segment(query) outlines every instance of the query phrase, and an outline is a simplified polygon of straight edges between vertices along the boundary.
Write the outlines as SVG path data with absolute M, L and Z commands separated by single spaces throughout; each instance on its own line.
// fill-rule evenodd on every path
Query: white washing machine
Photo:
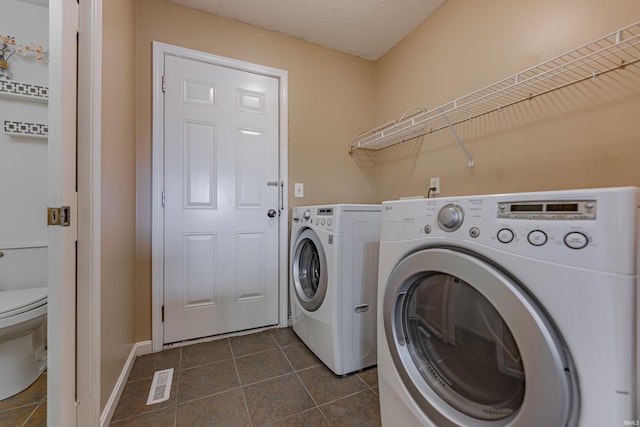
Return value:
M 344 375 L 376 364 L 376 320 L 377 282 L 381 205 L 372 205 L 341 204 L 335 205 L 300 207 L 293 208 L 290 255 L 290 295 L 293 330 L 319 359 L 337 375 Z
M 638 300 L 640 189 L 634 188 L 595 189 L 383 202 L 379 268 L 378 365 L 382 426 L 515 426 L 519 427 L 566 426 L 590 427 L 639 425 L 638 357 Z

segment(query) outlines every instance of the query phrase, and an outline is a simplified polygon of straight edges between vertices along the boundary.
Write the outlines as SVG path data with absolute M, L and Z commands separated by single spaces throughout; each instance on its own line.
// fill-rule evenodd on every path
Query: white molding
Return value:
M 76 422 L 77 426 L 97 426 L 100 420 L 101 406 L 100 392 L 101 376 L 101 200 L 101 152 L 102 54 L 102 0 L 92 0 L 80 3 L 79 30 L 83 42 L 79 44 L 78 62 L 78 184 L 79 198 L 77 220 L 78 224 L 79 246 L 77 274 L 78 285 L 77 298 L 77 383 L 76 397 L 77 403 Z
M 164 56 L 168 54 L 174 56 L 245 71 L 279 79 L 279 178 L 282 184 L 280 191 L 282 203 L 279 219 L 279 327 L 286 327 L 288 320 L 288 71 L 198 51 L 153 41 L 152 109 L 152 212 L 152 345 L 154 353 L 163 349 L 163 331 L 161 319 L 161 311 L 164 285 L 163 280 L 163 227 L 164 219 L 162 205 L 162 184 L 164 180 L 163 169 L 157 166 L 163 165 L 163 133 L 162 129 L 163 117 L 162 77 L 164 69 Z
M 109 425 L 110 423 L 120 398 L 124 390 L 129 376 L 137 357 L 152 353 L 152 345 L 151 341 L 142 341 L 134 344 L 126 361 L 116 383 L 100 417 L 100 426 L 105 427 Z
M 77 237 L 76 213 L 77 209 L 76 176 L 75 169 L 76 159 L 75 150 L 77 114 L 76 92 L 77 86 L 77 55 L 76 42 L 79 18 L 79 4 L 74 1 L 53 1 L 49 9 L 49 42 L 51 57 L 49 64 L 49 100 L 48 117 L 49 125 L 47 206 L 70 206 L 72 214 L 72 227 L 47 227 L 48 255 L 48 268 L 47 359 L 47 425 L 54 427 L 61 426 L 75 426 L 77 409 L 76 400 L 76 269 L 75 244 Z
M 163 45 L 153 42 L 153 57 L 152 124 L 152 237 L 152 331 L 152 347 L 154 352 L 162 351 L 163 345 L 162 308 L 164 298 L 163 263 L 163 234 L 164 214 L 162 206 L 162 194 L 164 178 L 164 169 L 159 165 L 163 165 L 163 111 L 162 78 L 164 70 L 164 54 Z
M 0 240 L 0 250 L 24 249 L 43 248 L 48 248 L 48 241 L 44 240 L 28 240 Z

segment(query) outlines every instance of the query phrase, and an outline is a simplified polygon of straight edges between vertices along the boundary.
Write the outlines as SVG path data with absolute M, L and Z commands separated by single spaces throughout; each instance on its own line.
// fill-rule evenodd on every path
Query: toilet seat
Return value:
M 0 291 L 0 319 L 5 319 L 37 308 L 47 304 L 47 287 L 40 287 L 38 288 L 25 289 L 8 291 Z

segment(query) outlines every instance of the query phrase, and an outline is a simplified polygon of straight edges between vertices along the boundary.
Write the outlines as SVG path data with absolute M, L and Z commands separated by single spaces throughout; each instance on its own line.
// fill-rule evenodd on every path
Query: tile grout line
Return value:
M 235 387 L 228 389 L 201 396 L 188 400 L 183 401 L 178 405 L 183 405 L 192 403 L 205 399 L 224 394 L 233 391 L 238 390 L 242 388 L 242 386 L 238 386 L 240 387 Z
M 373 392 L 371 389 L 367 388 L 348 394 L 340 397 L 326 402 L 319 406 L 326 406 L 347 398 L 352 397 L 361 393 L 370 391 Z
M 282 353 L 291 366 L 294 373 L 311 399 L 315 406 L 304 411 L 299 412 L 298 414 L 306 411 L 312 409 L 317 409 L 320 413 L 325 422 L 330 426 L 330 424 L 325 415 L 320 408 L 316 400 L 299 375 L 299 372 L 305 371 L 311 369 L 310 367 L 305 369 L 297 370 L 295 368 L 285 353 L 281 349 Z
M 176 383 L 176 389 L 175 404 L 173 420 L 173 426 L 176 427 L 177 425 L 178 408 L 179 404 L 180 381 L 182 368 L 183 353 L 182 346 L 180 349 L 178 364 Z
M 274 338 L 281 352 L 291 367 L 298 380 L 301 384 L 311 399 L 315 406 L 299 412 L 295 414 L 292 414 L 287 417 L 281 418 L 281 420 L 291 417 L 295 415 L 300 414 L 313 409 L 317 409 L 320 413 L 322 417 L 329 426 L 331 426 L 325 415 L 321 410 L 315 399 L 307 387 L 298 374 L 299 371 L 295 369 L 290 359 L 282 349 L 282 347 L 278 341 Z M 311 369 L 312 368 L 307 368 L 303 370 Z
M 231 340 L 227 338 L 228 342 L 231 352 L 232 361 L 235 369 L 236 377 L 238 381 L 239 387 L 242 394 L 244 404 L 247 416 L 248 416 L 250 426 L 253 427 L 253 422 L 249 408 L 245 392 L 240 378 L 239 373 L 236 362 L 236 359 L 232 344 L 231 345 Z
M 23 427 L 27 425 L 27 423 L 33 416 L 39 407 L 41 403 L 36 402 L 35 407 L 31 413 L 30 413 L 22 424 Z

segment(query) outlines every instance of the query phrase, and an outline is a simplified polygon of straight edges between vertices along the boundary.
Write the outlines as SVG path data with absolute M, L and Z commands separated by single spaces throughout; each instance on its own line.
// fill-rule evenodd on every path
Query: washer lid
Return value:
M 7 291 L 0 291 L 0 319 L 16 315 L 43 305 L 47 303 L 47 287 Z

